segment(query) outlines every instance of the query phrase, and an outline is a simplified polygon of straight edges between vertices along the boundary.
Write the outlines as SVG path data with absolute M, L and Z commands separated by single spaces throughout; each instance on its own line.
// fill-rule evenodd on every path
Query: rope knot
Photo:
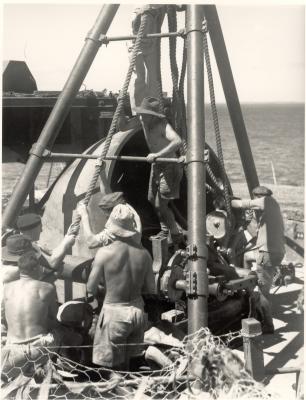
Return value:
M 95 165 L 99 167 L 102 167 L 105 162 L 103 158 L 99 157 L 100 158 L 97 158 Z
M 204 34 L 208 33 L 208 31 L 207 20 L 204 18 L 202 22 L 202 29 L 203 33 L 206 33 Z

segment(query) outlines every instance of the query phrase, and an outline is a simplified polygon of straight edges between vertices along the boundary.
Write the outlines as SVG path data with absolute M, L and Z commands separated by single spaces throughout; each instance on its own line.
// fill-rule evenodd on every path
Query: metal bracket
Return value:
M 100 45 L 105 44 L 107 46 L 109 44 L 109 40 L 107 36 L 105 34 L 101 34 L 99 37 L 99 42 L 102 44 Z
M 100 35 L 98 39 L 96 37 L 92 36 L 92 31 L 89 31 L 85 38 L 85 40 L 90 40 L 95 43 L 99 45 L 100 47 L 103 43 L 102 41 L 104 34 Z
M 206 149 L 204 151 L 204 165 L 209 164 L 209 151 L 210 150 Z M 185 163 L 185 164 L 189 164 L 193 162 L 203 162 L 203 160 L 194 159 L 190 160 L 187 156 Z
M 186 274 L 186 294 L 190 296 L 195 296 L 198 294 L 197 291 L 197 274 L 196 272 L 188 271 Z
M 51 153 L 51 151 L 45 148 L 41 145 L 37 144 L 39 143 L 34 143 L 31 148 L 29 152 L 30 155 L 34 155 L 39 158 L 46 158 L 50 157 Z
M 188 256 L 188 259 L 195 260 L 198 258 L 197 251 L 197 246 L 195 245 L 191 245 L 191 244 L 186 247 L 186 252 Z

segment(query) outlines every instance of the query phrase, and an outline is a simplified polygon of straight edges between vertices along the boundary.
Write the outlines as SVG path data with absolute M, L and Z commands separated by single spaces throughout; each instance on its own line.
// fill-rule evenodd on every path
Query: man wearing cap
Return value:
M 4 312 L 8 327 L 6 347 L 2 350 L 2 374 L 6 374 L 7 378 L 12 378 L 19 374 L 21 370 L 27 377 L 29 373 L 33 373 L 37 366 L 45 363 L 48 357 L 41 357 L 49 353 L 45 350 L 45 346 L 53 346 L 53 352 L 63 342 L 70 345 L 79 345 L 82 341 L 82 336 L 75 334 L 69 329 L 66 329 L 58 323 L 56 319 L 58 306 L 55 285 L 41 280 L 42 272 L 41 266 L 39 261 L 40 255 L 40 251 L 28 238 L 17 235 L 21 237 L 15 239 L 15 253 L 23 251 L 23 253 L 18 259 L 18 266 L 20 274 L 20 279 L 6 284 L 4 288 L 3 296 Z
M 274 275 L 276 271 L 275 267 L 280 264 L 285 254 L 285 248 L 284 225 L 281 211 L 279 205 L 272 195 L 272 191 L 264 186 L 259 186 L 253 189 L 254 199 L 234 199 L 231 203 L 234 208 L 250 209 L 255 210 L 257 225 L 257 236 L 255 248 L 256 252 L 257 275 L 259 280 L 258 284 L 264 304 L 265 312 L 263 324 L 263 333 L 273 333 L 274 329 L 270 303 L 269 300 L 269 294 L 272 284 Z
M 179 198 L 180 184 L 183 173 L 183 166 L 175 163 L 154 163 L 158 157 L 177 158 L 177 152 L 182 142 L 180 137 L 167 121 L 165 115 L 159 112 L 159 103 L 157 99 L 152 97 L 147 97 L 142 101 L 141 106 L 136 108 L 136 110 L 142 125 L 146 141 L 151 152 L 147 157 L 147 161 L 152 163 L 148 195 L 148 199 L 156 209 L 161 225 L 161 236 L 168 237 L 168 231 L 170 230 L 171 236 L 173 243 L 180 243 L 183 239 L 183 235 L 179 230 L 175 221 L 174 215 L 168 206 L 170 200 Z
M 37 214 L 31 213 L 27 213 L 22 215 L 18 216 L 16 223 L 17 230 L 21 233 L 29 237 L 32 241 L 37 242 L 39 239 L 41 231 L 42 233 L 42 228 L 41 217 Z
M 116 240 L 116 236 L 110 232 L 106 228 L 98 234 L 94 234 L 91 228 L 87 207 L 84 203 L 78 203 L 77 211 L 80 216 L 82 220 L 84 232 L 87 242 L 89 248 L 91 249 L 107 245 L 111 243 Z M 106 217 L 108 217 L 115 206 L 119 204 L 125 204 L 133 214 L 135 222 L 136 230 L 137 231 L 133 238 L 138 244 L 141 241 L 142 229 L 141 221 L 139 216 L 135 209 L 130 205 L 126 203 L 123 192 L 113 192 L 103 196 L 99 204 L 99 208 L 102 210 Z
M 139 353 L 138 344 L 143 342 L 145 328 L 143 302 L 141 293 L 155 294 L 155 285 L 152 267 L 152 260 L 147 250 L 133 239 L 137 232 L 133 212 L 124 204 L 120 204 L 114 207 L 105 226 L 117 239 L 107 246 L 99 248 L 94 259 L 87 285 L 88 294 L 96 295 L 98 284 L 102 281 L 106 291 L 104 302 L 98 321 L 94 339 L 93 356 L 93 363 L 107 367 L 127 368 L 131 356 Z
M 19 270 L 17 266 L 18 260 L 21 255 L 28 251 L 28 247 L 30 246 L 38 251 L 40 255 L 40 262 L 43 269 L 43 274 L 41 279 L 50 279 L 54 281 L 54 274 L 67 253 L 71 248 L 75 241 L 75 235 L 71 233 L 69 229 L 67 233 L 59 245 L 53 250 L 51 255 L 43 254 L 42 253 L 38 245 L 32 241 L 33 239 L 27 235 L 19 234 L 10 235 L 6 240 L 6 245 L 2 249 L 2 266 L 1 270 L 2 278 L 2 282 L 6 283 L 14 280 L 19 279 Z

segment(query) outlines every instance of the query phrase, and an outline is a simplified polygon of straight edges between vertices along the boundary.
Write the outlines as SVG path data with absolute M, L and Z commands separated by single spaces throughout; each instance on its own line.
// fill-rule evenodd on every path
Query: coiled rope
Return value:
M 129 67 L 124 84 L 119 96 L 117 105 L 108 134 L 107 134 L 101 154 L 97 160 L 94 172 L 87 190 L 83 203 L 87 206 L 95 188 L 102 169 L 105 167 L 105 163 L 103 161 L 107 154 L 111 143 L 112 137 L 117 131 L 117 126 L 118 120 L 124 108 L 124 103 L 135 64 L 137 55 L 140 50 L 141 46 L 141 42 L 144 35 L 146 25 L 148 16 L 147 16 L 146 12 L 141 15 L 141 21 L 137 36 L 132 53 Z M 72 233 L 76 235 L 79 231 L 81 218 L 80 215 L 76 215 L 75 219 L 72 224 L 70 229 Z
M 227 176 L 225 170 L 222 146 L 221 136 L 219 127 L 218 114 L 215 100 L 215 96 L 214 85 L 209 52 L 207 37 L 207 23 L 204 18 L 203 25 L 203 31 L 204 29 L 203 38 L 203 43 L 205 60 L 207 72 L 209 87 L 211 108 L 215 133 L 216 140 L 217 154 L 220 162 L 221 170 L 223 181 L 223 186 L 225 201 L 226 210 L 230 221 L 232 213 L 231 208 L 231 204 L 229 195 L 229 191 L 227 181 Z M 209 172 L 210 178 L 213 174 L 211 170 L 207 172 Z M 216 186 L 219 187 L 219 185 Z

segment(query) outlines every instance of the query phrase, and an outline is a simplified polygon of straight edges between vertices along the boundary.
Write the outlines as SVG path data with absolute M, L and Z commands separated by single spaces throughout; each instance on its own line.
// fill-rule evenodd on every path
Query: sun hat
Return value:
M 120 205 L 115 206 L 111 213 L 107 222 L 106 221 L 105 228 L 110 232 L 117 236 L 122 237 L 131 237 L 137 234 L 137 229 L 133 213 L 127 205 L 123 204 L 118 204 Z
M 159 108 L 159 100 L 153 97 L 145 97 L 142 101 L 140 107 L 136 107 L 135 110 L 137 114 L 147 114 L 155 116 L 161 118 L 165 118 L 165 114 L 160 113 Z
M 62 304 L 58 309 L 57 318 L 58 321 L 64 324 L 72 326 L 81 326 L 86 327 L 89 329 L 91 325 L 93 316 L 93 310 L 90 304 L 83 301 L 77 300 L 72 300 Z
M 98 206 L 103 209 L 110 209 L 114 207 L 119 204 L 121 204 L 124 199 L 124 195 L 123 192 L 112 192 L 114 193 L 110 193 L 103 196 Z
M 17 229 L 21 230 L 22 231 L 30 230 L 40 225 L 41 223 L 41 217 L 38 215 L 33 213 L 29 213 L 27 214 L 21 215 L 17 218 L 16 225 Z
M 254 194 L 252 195 L 265 196 L 270 196 L 274 193 L 271 190 L 264 186 L 258 186 L 254 188 L 252 192 Z
M 41 252 L 39 248 L 36 244 L 32 243 L 30 239 L 26 236 L 21 234 L 15 234 L 7 238 L 6 242 L 6 246 L 2 247 L 2 260 L 8 262 L 17 262 L 20 256 L 29 251 L 34 250 L 38 259 L 41 255 Z

